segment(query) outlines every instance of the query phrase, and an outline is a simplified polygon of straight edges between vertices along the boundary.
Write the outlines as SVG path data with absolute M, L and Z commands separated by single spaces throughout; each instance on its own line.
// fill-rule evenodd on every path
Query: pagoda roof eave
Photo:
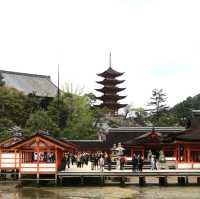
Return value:
M 117 77 L 122 75 L 125 73 L 122 73 L 118 72 L 113 69 L 111 68 L 113 67 L 109 67 L 108 69 L 101 73 L 99 73 L 96 75 L 103 77 L 110 77 L 108 76 Z
M 128 105 L 129 104 L 121 104 L 117 103 L 109 104 L 101 103 L 103 104 L 97 105 L 96 106 L 101 108 L 105 107 L 117 109 L 122 108 Z
M 128 96 L 123 96 L 115 95 L 117 96 L 110 95 L 112 96 L 107 95 L 103 95 L 99 97 L 96 97 L 96 99 L 104 100 L 109 99 L 113 99 L 120 100 L 125 98 Z
M 125 80 L 109 79 L 105 79 L 101 81 L 96 81 L 96 83 L 104 85 L 109 84 L 114 84 L 115 85 L 123 83 Z
M 107 91 L 111 91 L 118 92 L 125 90 L 127 88 L 110 87 L 102 87 L 104 88 L 96 89 L 94 90 L 104 93 Z

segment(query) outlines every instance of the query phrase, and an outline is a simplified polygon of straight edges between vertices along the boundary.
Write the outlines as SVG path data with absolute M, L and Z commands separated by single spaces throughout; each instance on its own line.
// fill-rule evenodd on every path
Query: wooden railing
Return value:
M 15 169 L 19 167 L 19 153 L 0 153 L 0 169 Z
M 5 153 L 0 153 L 0 169 L 20 169 L 18 170 L 22 173 L 31 173 L 29 174 L 36 173 L 40 173 L 49 174 L 57 172 L 56 163 L 42 162 L 36 163 L 38 162 L 32 162 L 20 163 L 19 153 L 11 153 L 3 152 Z
M 56 173 L 56 163 L 41 163 L 37 164 L 37 162 L 33 163 L 22 163 L 20 168 L 20 172 L 23 173 L 31 174 L 38 173 L 38 172 L 42 174 L 49 174 Z

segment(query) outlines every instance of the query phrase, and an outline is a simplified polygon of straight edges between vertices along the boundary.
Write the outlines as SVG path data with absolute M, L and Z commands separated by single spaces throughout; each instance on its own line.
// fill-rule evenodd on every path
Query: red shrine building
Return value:
M 177 168 L 184 169 L 200 169 L 200 111 L 193 111 L 192 123 L 190 128 L 186 129 L 183 127 L 127 127 L 109 128 L 104 134 L 104 140 L 72 140 L 72 144 L 73 143 L 79 146 L 79 150 L 84 151 L 92 152 L 99 151 L 105 151 L 110 152 L 114 144 L 121 143 L 125 150 L 125 156 L 130 157 L 134 154 L 140 154 L 146 160 L 149 149 L 158 159 L 159 155 L 159 151 L 163 151 L 166 158 L 169 162 L 177 165 Z
M 18 172 L 20 179 L 25 175 L 36 175 L 38 180 L 40 175 L 56 175 L 60 168 L 61 164 L 61 160 L 65 152 L 71 153 L 75 153 L 78 149 L 76 145 L 70 142 L 58 140 L 48 135 L 37 133 L 31 137 L 25 138 L 21 138 L 17 136 L 14 136 L 0 142 L 0 171 L 14 171 Z
M 194 110 L 191 125 L 187 130 L 183 127 L 127 127 L 109 128 L 104 132 L 101 140 L 68 140 L 64 138 L 58 140 L 48 135 L 40 134 L 38 133 L 28 138 L 16 136 L 0 141 L 0 170 L 17 170 L 21 176 L 25 174 L 32 174 L 36 175 L 45 174 L 56 174 L 60 167 L 61 163 L 61 158 L 64 153 L 89 152 L 105 151 L 110 154 L 114 144 L 121 143 L 125 151 L 126 156 L 130 157 L 134 154 L 139 154 L 146 160 L 148 153 L 150 149 L 154 155 L 159 156 L 159 152 L 163 151 L 167 161 L 172 162 L 180 169 L 200 169 L 200 110 Z M 125 90 L 125 88 L 119 88 L 117 85 L 124 82 L 123 80 L 116 79 L 124 74 L 113 70 L 110 62 L 110 67 L 102 73 L 98 74 L 103 80 L 96 82 L 104 86 L 101 88 L 96 90 L 104 94 L 97 98 L 103 102 L 97 106 L 104 108 L 107 108 L 112 116 L 116 116 L 119 109 L 124 107 L 127 105 L 117 102 L 126 97 L 118 95 L 118 92 Z
M 122 83 L 126 80 L 118 80 L 117 77 L 119 77 L 123 75 L 125 73 L 121 73 L 114 70 L 111 66 L 111 54 L 110 57 L 110 64 L 109 68 L 105 71 L 96 75 L 100 76 L 104 79 L 96 82 L 104 87 L 95 90 L 100 92 L 103 94 L 99 97 L 96 98 L 100 100 L 103 102 L 99 105 L 98 106 L 102 108 L 107 108 L 112 116 L 116 116 L 118 113 L 118 109 L 125 107 L 128 104 L 122 104 L 118 102 L 120 100 L 125 98 L 127 96 L 122 96 L 118 95 L 118 92 L 125 90 L 125 88 L 119 88 L 117 85 Z
M 105 151 L 110 154 L 114 144 L 121 143 L 125 150 L 125 156 L 130 157 L 134 154 L 140 154 L 145 160 L 147 157 L 148 151 L 151 150 L 153 154 L 158 157 L 161 150 L 163 151 L 168 162 L 175 164 L 178 169 L 200 169 L 200 111 L 193 111 L 193 116 L 191 128 L 186 129 L 182 127 L 128 127 L 110 128 L 105 134 L 105 140 L 68 140 L 63 138 L 59 140 L 48 135 L 40 134 L 36 134 L 28 138 L 19 137 L 15 136 L 6 140 L 0 141 L 0 170 L 6 170 L 13 169 L 18 171 L 20 175 L 27 174 L 33 174 L 37 175 L 44 174 L 56 174 L 60 167 L 61 162 L 61 158 L 65 152 L 77 153 L 78 152 L 90 152 Z

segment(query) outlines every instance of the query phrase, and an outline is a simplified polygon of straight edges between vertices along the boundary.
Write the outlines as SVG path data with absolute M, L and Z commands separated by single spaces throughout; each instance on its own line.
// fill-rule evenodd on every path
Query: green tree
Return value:
M 169 111 L 168 112 L 162 113 L 158 119 L 157 121 L 156 119 L 155 125 L 164 127 L 165 126 L 180 126 L 179 123 L 179 122 L 177 118 L 174 114 Z
M 76 94 L 80 92 L 71 93 L 69 90 L 66 92 L 63 91 L 60 95 L 58 103 L 58 98 L 55 98 L 50 104 L 48 108 L 48 114 L 57 125 L 62 131 L 62 135 L 68 138 L 73 139 L 94 138 L 96 135 L 97 127 L 97 123 L 100 117 L 101 113 L 97 108 L 91 105 L 91 102 L 90 95 L 84 95 Z
M 164 94 L 163 89 L 154 89 L 152 92 L 152 97 L 150 98 L 150 102 L 147 104 L 152 108 L 149 109 L 151 117 L 150 116 L 151 121 L 154 125 L 158 125 L 157 124 L 159 120 L 159 117 L 164 113 L 168 111 L 168 106 L 166 104 L 167 97 L 165 93 Z
M 123 113 L 124 119 L 125 119 L 130 115 L 128 114 L 132 114 L 131 113 L 134 109 L 132 104 L 128 104 L 125 108 L 124 106 Z
M 54 123 L 56 123 L 59 128 L 63 130 L 66 126 L 69 114 L 70 114 L 70 104 L 69 102 L 65 100 L 65 95 L 66 94 L 62 93 L 61 94 L 58 101 L 58 97 L 55 97 L 53 101 L 49 104 L 48 109 L 48 115 L 50 116 Z
M 31 134 L 36 133 L 40 131 L 49 132 L 51 135 L 56 136 L 56 132 L 58 132 L 57 126 L 56 125 L 49 116 L 47 112 L 43 110 L 39 110 L 34 113 L 32 113 L 26 123 L 26 129 L 29 134 Z
M 68 105 L 69 103 L 69 113 L 66 124 L 66 127 L 64 131 L 65 136 L 66 136 L 71 139 L 77 139 L 90 138 L 97 134 L 96 133 L 94 123 L 94 113 L 91 108 L 88 102 L 88 98 L 85 96 L 81 96 L 73 94 L 66 93 L 66 97 L 65 100 Z
M 198 105 L 198 100 L 200 103 L 200 99 L 197 97 L 191 98 L 193 97 L 188 97 L 187 99 L 177 104 L 170 110 L 172 114 L 174 114 L 176 117 L 178 121 L 179 125 L 184 126 L 188 126 L 188 122 L 190 119 L 192 115 L 192 109 L 200 109 L 200 105 Z
M 29 116 L 29 112 L 26 110 L 25 106 L 27 98 L 23 93 L 13 88 L 10 88 L 3 86 L 1 87 L 0 88 L 0 118 L 6 118 L 14 123 L 19 126 L 24 126 L 26 121 Z
M 97 99 L 95 95 L 92 93 L 88 93 L 83 96 L 87 97 L 89 105 L 92 107 L 94 107 L 96 104 Z
M 12 128 L 15 124 L 10 120 L 6 118 L 0 118 L 0 137 L 2 138 L 6 138 L 10 136 L 11 136 L 12 132 L 11 134 L 10 128 Z
M 134 108 L 133 110 L 135 114 L 134 120 L 139 124 L 142 126 L 146 126 L 146 123 L 148 123 L 148 116 L 147 118 L 148 114 L 147 111 L 142 107 L 137 107 L 139 108 Z

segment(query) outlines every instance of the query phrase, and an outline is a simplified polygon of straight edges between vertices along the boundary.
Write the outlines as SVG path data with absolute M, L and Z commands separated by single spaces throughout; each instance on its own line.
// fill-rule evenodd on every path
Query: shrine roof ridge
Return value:
M 119 127 L 117 128 L 111 128 L 107 130 L 110 132 L 146 132 L 150 131 L 154 128 L 155 131 L 161 132 L 165 133 L 163 132 L 180 132 L 185 130 L 185 128 L 183 127 Z
M 49 78 L 50 80 L 50 76 L 48 75 L 42 75 L 38 74 L 26 73 L 13 71 L 1 70 L 0 69 L 0 73 L 13 74 L 17 75 L 30 76 L 34 77 Z
M 103 140 L 67 140 L 70 142 L 100 142 L 100 143 L 105 141 Z M 65 138 L 64 137 L 64 139 L 65 139 Z

